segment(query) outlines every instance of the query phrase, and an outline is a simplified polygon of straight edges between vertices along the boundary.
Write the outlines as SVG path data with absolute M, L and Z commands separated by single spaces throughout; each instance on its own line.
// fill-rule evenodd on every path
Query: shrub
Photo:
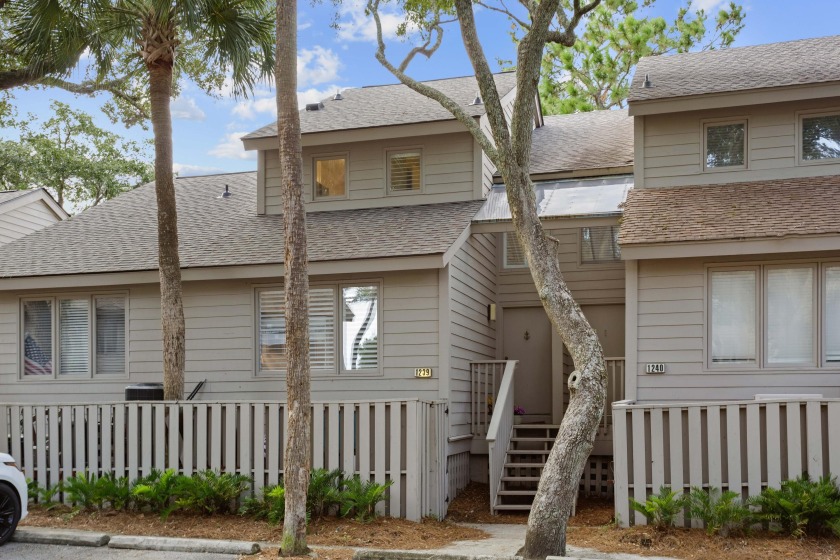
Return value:
M 783 482 L 780 489 L 767 488 L 759 495 L 750 500 L 750 504 L 758 508 L 756 518 L 769 524 L 771 529 L 780 530 L 795 537 L 818 536 L 831 532 L 840 537 L 840 494 L 834 478 L 824 477 L 814 482 L 808 474 L 803 474 L 801 477 Z
M 385 499 L 385 493 L 394 481 L 389 481 L 385 484 L 379 484 L 374 481 L 363 482 L 357 474 L 352 478 L 345 480 L 340 495 L 340 514 L 344 517 L 353 516 L 359 521 L 373 520 L 376 516 L 375 508 L 377 504 Z
M 235 505 L 242 493 L 249 489 L 253 481 L 250 477 L 230 473 L 218 474 L 210 470 L 193 474 L 191 477 L 179 476 L 175 484 L 176 508 L 196 513 L 229 513 L 235 511 Z
M 285 490 L 282 484 L 274 486 L 268 486 L 263 488 L 261 497 L 252 496 L 245 499 L 242 506 L 239 511 L 240 515 L 251 517 L 260 520 L 265 520 L 273 524 L 276 524 L 283 520 L 285 507 Z
M 749 524 L 751 517 L 751 513 L 748 507 L 742 503 L 739 494 L 733 491 L 722 492 L 717 488 L 710 488 L 708 492 L 698 487 L 692 487 L 690 494 L 684 499 L 691 519 L 698 519 L 703 521 L 707 534 L 713 535 L 718 533 L 724 537 L 734 532 L 742 532 Z
M 630 504 L 633 510 L 637 511 L 643 515 L 646 519 L 648 524 L 658 529 L 666 529 L 672 527 L 675 519 L 683 510 L 685 506 L 685 498 L 677 491 L 673 491 L 669 488 L 662 486 L 657 494 L 653 494 L 647 498 L 646 503 L 641 503 L 630 497 Z
M 184 478 L 171 469 L 162 472 L 153 468 L 150 474 L 137 480 L 132 489 L 131 495 L 137 509 L 158 512 L 164 521 L 177 507 L 176 500 L 179 478 Z
M 340 483 L 343 473 L 338 469 L 330 471 L 326 469 L 313 469 L 310 474 L 310 481 L 307 496 L 307 512 L 313 518 L 318 519 L 330 513 L 335 507 L 340 505 L 341 499 L 341 492 Z
M 104 509 L 105 504 L 109 502 L 108 487 L 107 481 L 103 478 L 99 477 L 95 474 L 84 472 L 73 476 L 65 480 L 63 484 L 63 490 L 68 501 L 74 504 L 77 508 L 85 510 L 92 509 Z

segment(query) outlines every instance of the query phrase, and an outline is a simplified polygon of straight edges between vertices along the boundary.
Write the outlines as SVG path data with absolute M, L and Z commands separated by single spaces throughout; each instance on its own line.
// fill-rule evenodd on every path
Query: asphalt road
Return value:
M 85 547 L 27 544 L 10 542 L 0 548 L 0 560 L 101 560 L 106 559 L 129 560 L 237 560 L 238 556 L 232 555 L 193 553 L 128 550 L 115 549 L 106 547 Z

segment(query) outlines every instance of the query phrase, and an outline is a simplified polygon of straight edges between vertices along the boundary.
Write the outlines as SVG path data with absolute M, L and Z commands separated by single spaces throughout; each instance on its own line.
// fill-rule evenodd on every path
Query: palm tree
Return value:
M 163 348 L 164 397 L 169 400 L 183 399 L 184 390 L 185 334 L 173 169 L 173 145 L 170 104 L 175 78 L 184 75 L 209 89 L 219 84 L 217 77 L 227 73 L 235 95 L 248 95 L 258 80 L 270 77 L 274 62 L 274 16 L 268 4 L 260 0 L 19 0 L 16 10 L 15 44 L 24 59 L 35 65 L 56 59 L 56 52 L 75 49 L 80 42 L 88 45 L 91 61 L 99 78 L 104 80 L 116 66 L 133 66 L 136 77 L 148 81 L 151 119 L 154 133 L 155 157 L 155 185 L 158 213 L 158 240 Z

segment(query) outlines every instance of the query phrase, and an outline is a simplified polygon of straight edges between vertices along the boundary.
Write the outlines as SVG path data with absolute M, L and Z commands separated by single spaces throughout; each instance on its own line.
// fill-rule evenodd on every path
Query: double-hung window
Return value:
M 75 296 L 28 298 L 21 300 L 21 376 L 28 379 L 66 377 L 89 378 L 93 376 L 126 375 L 126 297 L 122 295 L 95 295 Z
M 327 375 L 352 372 L 375 373 L 379 371 L 381 343 L 379 337 L 381 288 L 379 283 L 316 284 L 310 287 L 309 299 L 310 347 L 310 362 L 313 372 Z M 257 290 L 259 346 L 258 351 L 258 374 L 270 374 L 286 371 L 287 334 L 286 330 L 284 293 L 282 288 L 265 288 Z

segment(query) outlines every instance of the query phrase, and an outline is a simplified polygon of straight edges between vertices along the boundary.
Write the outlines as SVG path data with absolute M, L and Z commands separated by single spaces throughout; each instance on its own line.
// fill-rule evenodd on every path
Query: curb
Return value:
M 508 555 L 504 556 L 486 555 L 470 555 L 430 551 L 426 552 L 414 552 L 394 550 L 362 550 L 356 552 L 353 557 L 353 560 L 521 560 L 521 557 Z M 562 560 L 573 560 L 575 559 L 565 558 Z
M 15 542 L 34 544 L 63 545 L 89 547 L 101 547 L 107 545 L 110 539 L 109 535 L 102 533 L 98 533 L 66 529 L 56 529 L 32 527 L 20 527 L 15 532 L 11 540 Z
M 233 541 L 202 539 L 174 538 L 139 536 L 113 536 L 108 543 L 108 548 L 179 552 L 251 555 L 260 552 L 260 546 L 255 542 Z

